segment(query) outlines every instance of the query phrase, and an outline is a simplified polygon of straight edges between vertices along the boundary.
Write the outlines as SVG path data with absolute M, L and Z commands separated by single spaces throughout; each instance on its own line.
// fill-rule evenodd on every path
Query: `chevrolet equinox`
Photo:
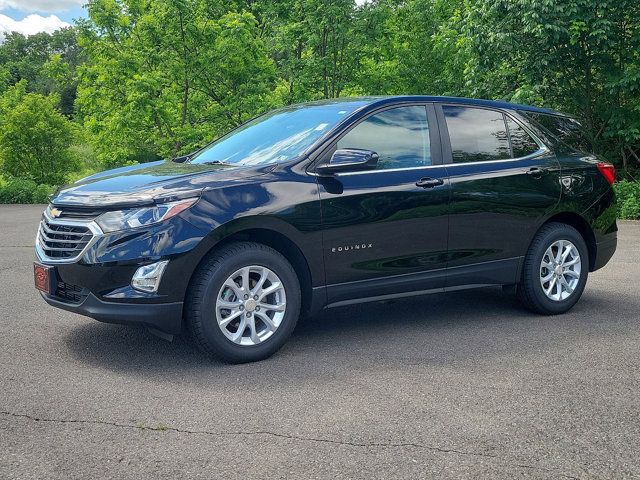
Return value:
M 36 240 L 35 284 L 48 304 L 106 322 L 144 325 L 167 339 L 187 328 L 196 342 L 206 353 L 228 362 L 256 361 L 270 356 L 286 342 L 301 315 L 311 315 L 324 308 L 422 294 L 498 285 L 514 290 L 526 308 L 546 315 L 567 312 L 580 298 L 590 273 L 606 264 L 615 251 L 617 230 L 613 188 L 615 168 L 594 156 L 578 122 L 568 116 L 548 110 L 502 102 L 444 97 L 404 96 L 329 100 L 286 107 L 259 116 L 192 154 L 169 160 L 123 167 L 88 177 L 55 193 L 41 219 Z

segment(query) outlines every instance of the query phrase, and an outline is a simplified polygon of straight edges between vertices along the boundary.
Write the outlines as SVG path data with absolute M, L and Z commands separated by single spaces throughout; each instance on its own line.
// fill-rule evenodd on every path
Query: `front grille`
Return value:
M 38 240 L 41 248 L 45 255 L 52 259 L 70 259 L 79 256 L 91 239 L 93 234 L 87 225 L 83 225 L 79 224 L 75 225 L 60 223 L 43 218 L 41 222 L 38 236 Z
M 74 303 L 81 303 L 88 295 L 88 291 L 80 286 L 69 284 L 61 281 L 57 281 L 54 296 L 67 301 Z
M 70 207 L 62 206 L 57 208 L 59 212 L 59 216 L 55 218 L 72 220 L 89 221 L 94 219 L 106 211 L 101 209 L 82 207 Z

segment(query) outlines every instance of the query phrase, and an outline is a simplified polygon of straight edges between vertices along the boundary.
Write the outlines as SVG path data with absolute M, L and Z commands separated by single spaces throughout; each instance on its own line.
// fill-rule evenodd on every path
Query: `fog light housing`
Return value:
M 134 289 L 149 293 L 153 293 L 157 292 L 163 274 L 167 264 L 169 263 L 169 260 L 164 260 L 155 263 L 143 266 L 137 269 L 132 278 L 131 285 Z

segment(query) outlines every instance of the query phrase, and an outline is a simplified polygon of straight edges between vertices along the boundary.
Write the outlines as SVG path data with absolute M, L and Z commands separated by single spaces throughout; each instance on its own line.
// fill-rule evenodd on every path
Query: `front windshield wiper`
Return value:
M 194 154 L 188 154 L 186 155 L 180 156 L 172 158 L 171 161 L 177 163 L 186 163 L 190 161 L 193 155 Z
M 199 162 L 199 164 L 208 165 L 221 165 L 230 166 L 234 164 L 228 162 L 217 160 L 210 160 L 212 161 Z

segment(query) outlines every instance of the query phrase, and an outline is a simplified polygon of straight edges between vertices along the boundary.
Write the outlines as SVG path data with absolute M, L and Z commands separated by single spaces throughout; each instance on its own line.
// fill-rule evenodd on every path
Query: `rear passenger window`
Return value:
M 507 122 L 512 149 L 514 158 L 521 158 L 532 154 L 541 149 L 540 147 L 526 131 L 516 122 L 507 116 Z
M 453 158 L 454 163 L 485 161 L 507 159 L 511 158 L 511 151 L 504 116 L 501 112 L 479 108 L 455 106 L 443 106 L 444 113 L 450 138 Z
M 377 169 L 408 168 L 432 165 L 428 120 L 425 106 L 407 106 L 390 109 L 371 116 L 357 125 L 338 141 L 337 149 L 354 148 L 370 150 L 376 152 L 379 156 Z

